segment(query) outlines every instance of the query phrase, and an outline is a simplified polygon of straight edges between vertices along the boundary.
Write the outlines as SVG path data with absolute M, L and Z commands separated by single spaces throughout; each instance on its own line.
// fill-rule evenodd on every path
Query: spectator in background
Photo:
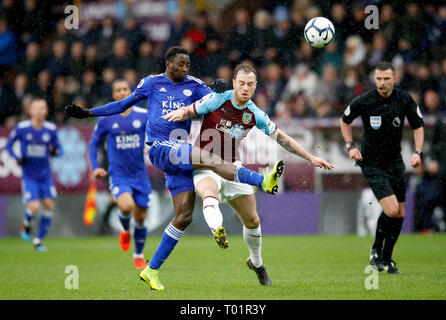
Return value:
M 341 105 L 339 102 L 337 92 L 339 91 L 340 83 L 336 69 L 334 65 L 330 64 L 326 64 L 323 70 L 322 77 L 314 91 L 313 95 L 311 97 L 310 102 L 313 109 L 317 112 L 319 117 L 337 116 L 335 112 L 336 108 L 340 109 Z
M 255 32 L 254 33 L 255 37 L 253 50 L 251 52 L 250 56 L 254 61 L 256 65 L 263 65 L 271 61 L 271 57 L 269 54 L 265 54 L 267 50 L 271 50 L 271 40 L 272 34 L 271 21 L 271 17 L 269 13 L 265 10 L 262 9 L 255 12 L 253 19 Z
M 226 65 L 222 64 L 224 65 L 219 65 L 217 69 L 217 78 L 222 79 L 223 79 L 227 82 L 230 87 L 232 87 L 233 70 L 232 69 L 229 65 Z
M 208 22 L 207 15 L 205 12 L 199 12 L 193 16 L 192 24 L 188 30 L 184 33 L 184 37 L 191 39 L 194 45 L 194 49 L 193 53 L 199 57 L 204 57 L 207 55 L 206 44 L 206 40 L 211 39 L 216 40 L 220 40 L 217 32 L 210 26 Z
M 306 99 L 311 99 L 314 93 L 319 81 L 317 74 L 314 71 L 310 70 L 306 64 L 299 64 L 295 69 L 294 73 L 289 80 L 286 86 L 282 95 L 281 100 L 286 101 L 290 101 L 290 97 L 296 97 L 297 94 L 300 93 L 304 95 Z
M 16 124 L 18 116 L 20 115 L 20 107 L 19 102 L 16 97 L 13 90 L 6 85 L 5 85 L 3 80 L 0 76 L 0 125 L 5 127 L 12 128 Z
M 38 6 L 36 0 L 24 0 L 24 15 L 22 18 L 23 34 L 22 32 L 21 40 L 26 43 L 33 41 L 42 41 L 48 27 L 47 19 L 47 15 L 43 13 L 40 6 Z
M 380 12 L 379 21 L 379 25 L 380 29 L 379 30 L 383 35 L 388 45 L 388 50 L 391 52 L 395 52 L 397 48 L 397 30 L 398 26 L 397 21 L 397 17 L 394 12 L 393 7 L 389 4 L 384 4 L 381 8 Z
M 94 18 L 89 18 L 84 22 L 84 27 L 85 31 L 82 37 L 82 41 L 86 47 L 97 44 L 99 39 L 101 36 L 101 31 L 99 26 L 97 22 Z
M 56 40 L 53 44 L 52 49 L 53 55 L 48 61 L 46 67 L 54 78 L 61 75 L 63 76 L 67 75 L 68 67 L 68 60 L 66 56 L 67 54 L 67 47 L 64 41 L 60 40 Z
M 366 15 L 364 2 L 360 1 L 357 1 L 352 4 L 352 13 L 351 18 L 352 16 L 351 22 L 350 29 L 348 29 L 349 37 L 355 35 L 360 37 L 363 42 L 367 43 L 371 43 L 373 34 L 377 30 L 365 28 L 365 21 Z
M 284 80 L 281 65 L 275 62 L 273 62 L 268 64 L 265 68 L 265 72 L 264 79 L 260 82 L 256 91 L 256 95 L 262 96 L 264 100 L 264 107 L 261 109 L 270 116 L 274 114 L 274 110 L 276 105 L 280 98 L 284 90 L 286 85 L 286 81 Z
M 62 123 L 64 115 L 63 114 L 63 110 L 64 106 L 70 103 L 72 103 L 71 102 L 67 96 L 66 91 L 66 81 L 64 77 L 63 76 L 59 76 L 55 78 L 52 95 L 54 106 L 54 121 L 57 123 Z
M 430 89 L 435 90 L 437 89 L 437 82 L 432 78 L 432 74 L 430 70 L 429 65 L 422 63 L 424 64 L 419 64 L 416 70 L 416 77 L 411 85 L 412 86 L 418 88 L 421 92 L 423 96 L 425 92 Z
M 85 68 L 88 69 L 94 70 L 97 76 L 98 75 L 102 72 L 104 65 L 104 61 L 100 56 L 98 52 L 98 49 L 96 45 L 90 45 L 86 47 L 85 54 Z
M 27 76 L 23 73 L 18 73 L 20 74 L 17 74 L 14 80 L 14 91 L 18 106 L 20 113 L 22 112 L 22 108 L 23 100 L 28 93 L 29 87 L 29 81 Z
M 138 78 L 142 79 L 148 75 L 157 74 L 161 73 L 162 62 L 159 57 L 155 56 L 154 51 L 153 45 L 150 41 L 144 40 L 141 44 L 138 51 L 139 55 L 136 61 L 136 69 L 139 73 Z
M 277 49 L 279 58 L 281 63 L 285 66 L 290 66 L 295 64 L 295 57 L 294 52 L 299 46 L 303 30 L 299 29 L 291 20 L 289 11 L 286 7 L 282 6 L 277 6 L 274 11 L 274 19 L 275 23 L 273 27 L 272 38 L 269 46 Z
M 382 61 L 391 61 L 393 56 L 389 49 L 388 50 L 387 41 L 383 33 L 378 31 L 374 33 L 373 38 L 372 47 L 370 51 L 369 51 L 365 60 L 366 64 L 365 68 L 367 73 L 368 73 L 375 69 L 377 64 Z
M 125 19 L 124 25 L 122 29 L 121 34 L 128 42 L 130 49 L 131 56 L 133 57 L 137 56 L 138 50 L 139 47 L 144 40 L 146 40 L 146 36 L 134 17 L 131 16 Z
M 3 69 L 3 71 L 8 70 L 13 67 L 16 63 L 19 54 L 18 49 L 18 43 L 15 35 L 13 31 L 8 28 L 7 20 L 0 16 L 0 73 Z
M 431 152 L 432 160 L 430 166 L 430 173 L 438 175 L 441 189 L 441 204 L 443 211 L 443 219 L 445 219 L 446 213 L 446 113 L 442 111 L 438 116 L 435 123 L 433 132 L 431 140 Z M 443 220 L 444 225 L 445 220 Z
M 293 94 L 283 101 L 279 101 L 276 107 L 276 119 L 286 119 L 295 118 L 299 119 L 306 118 L 312 118 L 316 117 L 316 113 L 314 111 L 310 106 L 307 98 L 303 92 L 299 92 Z
M 446 101 L 446 58 L 444 58 L 441 63 L 441 75 L 438 80 L 438 91 L 443 101 Z
M 23 61 L 21 68 L 21 72 L 25 73 L 29 79 L 30 83 L 36 81 L 38 73 L 45 68 L 46 63 L 40 52 L 40 47 L 39 43 L 35 42 L 30 42 L 26 47 L 24 63 Z
M 346 39 L 349 33 L 349 30 L 352 30 L 351 21 L 349 20 L 347 12 L 344 5 L 341 3 L 334 3 L 331 8 L 330 13 L 330 19 L 332 22 L 335 29 L 335 37 L 333 41 L 335 41 L 339 43 L 342 51 L 342 46 Z
M 444 111 L 444 106 L 441 100 L 439 95 L 435 90 L 429 89 L 424 93 L 424 95 L 423 102 L 421 107 L 424 114 L 438 115 L 441 111 Z
M 360 67 L 364 61 L 367 53 L 367 49 L 362 38 L 357 35 L 353 35 L 346 38 L 344 57 L 344 64 L 348 67 Z
M 338 73 L 340 73 L 342 68 L 343 57 L 343 53 L 341 49 L 339 47 L 337 41 L 334 40 L 327 45 L 321 56 L 317 69 L 318 74 L 321 75 L 324 67 L 328 64 L 333 65 Z
M 67 46 L 67 48 L 71 48 L 72 44 L 77 41 L 80 41 L 80 39 L 68 29 L 65 26 L 65 19 L 60 19 L 57 21 L 56 28 L 55 40 L 60 40 L 64 42 Z
M 101 25 L 98 39 L 94 42 L 98 47 L 99 52 L 108 52 L 110 49 L 110 44 L 115 42 L 115 41 L 122 33 L 119 27 L 116 23 L 113 17 L 106 15 L 101 21 Z
M 167 49 L 173 46 L 179 45 L 179 44 L 184 37 L 185 32 L 190 28 L 190 24 L 181 10 L 178 10 L 175 14 L 173 18 L 170 23 L 170 28 L 169 37 L 166 42 L 164 46 L 163 55 L 167 50 Z
M 348 102 L 349 103 L 356 97 L 367 91 L 363 82 L 356 68 L 354 67 L 348 67 L 344 70 L 343 79 L 338 92 L 338 97 L 342 106 L 346 106 Z M 338 110 L 341 111 L 343 110 Z
M 234 23 L 231 28 L 228 38 L 229 59 L 233 65 L 237 64 L 244 59 L 249 58 L 249 54 L 250 54 L 254 47 L 255 41 L 255 31 L 254 27 L 250 23 L 249 14 L 247 10 L 243 8 L 240 8 L 235 11 L 234 18 Z
M 103 99 L 100 95 L 97 79 L 96 73 L 91 69 L 86 69 L 82 75 L 82 79 L 79 94 L 85 98 L 87 102 L 87 105 L 93 106 L 98 100 L 102 101 L 101 99 L 105 100 L 105 96 Z
M 68 58 L 67 73 L 77 78 L 79 78 L 82 74 L 85 67 L 84 46 L 82 42 L 78 41 L 76 41 L 71 45 L 70 52 L 70 57 Z
M 108 66 L 103 69 L 101 82 L 99 86 L 99 93 L 102 98 L 106 101 L 108 101 L 112 100 L 112 85 L 113 81 L 117 78 L 117 73 L 115 69 L 111 67 Z
M 123 37 L 119 37 L 115 39 L 113 44 L 112 55 L 106 59 L 105 65 L 109 68 L 113 68 L 119 73 L 123 72 L 126 69 L 134 68 L 133 61 L 130 57 L 127 40 Z
M 38 75 L 36 83 L 32 83 L 31 86 L 30 91 L 33 96 L 42 97 L 47 101 L 48 109 L 48 119 L 53 121 L 54 117 L 54 105 L 52 93 L 53 88 L 52 85 L 52 75 L 48 69 L 43 69 L 45 70 L 40 71 Z
M 203 81 L 208 82 L 204 78 L 210 78 L 211 82 L 216 77 L 217 73 L 217 69 L 219 64 L 229 64 L 226 53 L 222 50 L 221 45 L 219 40 L 215 38 L 209 38 L 206 42 L 206 49 L 207 55 L 201 59 L 201 65 L 198 72 L 199 78 L 203 79 Z
M 422 38 L 425 34 L 426 27 L 426 23 L 423 17 L 419 3 L 412 1 L 407 4 L 406 9 L 406 13 L 399 19 L 398 36 L 401 38 L 406 39 L 409 43 L 411 48 L 417 50 L 421 42 Z

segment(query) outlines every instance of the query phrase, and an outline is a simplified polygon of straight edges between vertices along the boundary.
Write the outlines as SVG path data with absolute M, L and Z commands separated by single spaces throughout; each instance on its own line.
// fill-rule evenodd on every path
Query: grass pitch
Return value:
M 379 273 L 378 289 L 366 290 L 365 281 L 370 274 L 365 272 L 369 258 L 369 248 L 373 241 L 372 237 L 338 236 L 263 236 L 263 259 L 273 283 L 272 287 L 262 287 L 253 272 L 244 265 L 249 252 L 241 236 L 229 236 L 230 246 L 227 251 L 221 251 L 210 236 L 193 236 L 186 233 L 161 269 L 160 278 L 167 290 L 160 292 L 150 290 L 148 285 L 139 280 L 139 272 L 133 268 L 132 254 L 133 244 L 129 252 L 121 252 L 117 237 L 65 238 L 47 238 L 44 243 L 50 251 L 44 253 L 36 252 L 30 243 L 26 243 L 18 238 L 0 239 L 0 299 L 7 300 L 35 299 L 64 300 L 113 300 L 118 299 L 141 300 L 283 300 L 306 299 L 446 299 L 446 234 L 424 235 L 402 235 L 397 244 L 393 256 L 403 275 L 390 275 L 384 272 Z M 79 288 L 70 290 L 65 287 L 66 278 L 73 273 L 65 273 L 66 267 L 72 265 L 78 268 Z M 148 236 L 144 254 L 149 258 L 159 244 L 160 237 Z

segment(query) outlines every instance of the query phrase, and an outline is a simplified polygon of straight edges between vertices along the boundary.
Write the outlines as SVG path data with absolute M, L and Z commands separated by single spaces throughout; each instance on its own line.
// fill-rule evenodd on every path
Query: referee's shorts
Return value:
M 404 162 L 401 160 L 384 165 L 379 165 L 367 163 L 362 164 L 361 167 L 362 172 L 365 177 L 378 201 L 384 198 L 395 194 L 396 197 L 399 203 L 405 202 L 406 189 L 405 170 L 406 168 Z

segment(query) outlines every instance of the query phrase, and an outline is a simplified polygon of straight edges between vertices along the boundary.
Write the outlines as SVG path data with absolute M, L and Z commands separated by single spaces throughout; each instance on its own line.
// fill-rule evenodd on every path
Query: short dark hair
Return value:
M 240 64 L 236 66 L 234 70 L 233 79 L 236 79 L 237 74 L 241 71 L 248 74 L 252 72 L 255 76 L 257 81 L 257 73 L 255 69 L 255 68 L 248 64 Z
M 395 68 L 391 63 L 384 61 L 382 61 L 377 64 L 375 68 L 377 70 L 384 71 L 390 69 L 391 69 L 394 74 L 395 72 Z
M 188 51 L 184 48 L 179 46 L 173 46 L 175 47 L 170 47 L 167 51 L 165 56 L 166 60 L 170 61 L 174 61 L 173 60 L 177 54 L 184 54 L 188 56 L 190 56 L 189 55 Z
M 119 79 L 115 79 L 112 83 L 111 88 L 112 86 L 112 90 L 114 90 L 115 84 L 118 83 L 123 82 L 128 83 L 126 84 L 130 87 L 129 83 L 126 79 L 122 78 L 117 78 Z

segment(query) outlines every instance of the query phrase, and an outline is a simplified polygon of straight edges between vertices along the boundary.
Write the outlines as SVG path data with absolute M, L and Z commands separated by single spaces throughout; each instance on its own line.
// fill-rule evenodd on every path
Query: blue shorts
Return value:
M 151 188 L 150 184 L 144 183 L 133 183 L 129 181 L 124 178 L 113 176 L 115 177 L 110 177 L 109 182 L 109 189 L 115 200 L 119 199 L 119 196 L 126 192 L 130 193 L 132 195 L 133 199 L 138 206 L 144 208 L 148 208 L 149 204 L 149 199 L 151 192 Z
M 166 183 L 166 187 L 171 193 L 172 197 L 179 193 L 186 191 L 194 191 L 193 174 L 194 170 L 191 163 L 190 157 L 193 146 L 187 143 L 180 143 L 176 141 L 168 140 L 156 141 L 150 146 L 149 153 L 150 161 L 159 169 L 165 173 Z
M 23 202 L 26 203 L 32 201 L 46 198 L 55 199 L 57 195 L 57 192 L 53 180 L 50 175 L 47 179 L 41 180 L 37 180 L 29 178 L 22 178 L 22 188 Z

